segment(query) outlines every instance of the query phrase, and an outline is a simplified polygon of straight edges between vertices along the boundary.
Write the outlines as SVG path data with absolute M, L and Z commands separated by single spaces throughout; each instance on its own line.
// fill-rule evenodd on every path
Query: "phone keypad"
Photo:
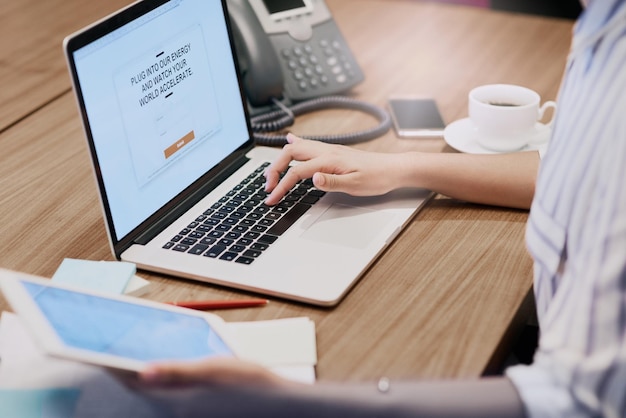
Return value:
M 356 81 L 357 75 L 341 43 L 336 40 L 323 39 L 305 44 L 282 49 L 281 56 L 290 72 L 299 92 L 291 92 L 296 99 L 311 95 L 312 91 L 316 91 L 316 94 L 328 94 L 350 88 L 349 81 Z

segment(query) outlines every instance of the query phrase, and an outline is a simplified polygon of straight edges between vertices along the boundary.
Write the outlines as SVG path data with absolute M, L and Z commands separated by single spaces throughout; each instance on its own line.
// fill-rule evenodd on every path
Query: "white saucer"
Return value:
M 451 123 L 444 129 L 444 139 L 448 145 L 457 150 L 465 153 L 480 154 L 496 154 L 501 152 L 488 149 L 478 143 L 478 133 L 475 127 L 468 117 Z M 515 152 L 533 150 L 537 150 L 545 146 L 549 138 L 550 129 L 545 125 L 538 122 L 535 127 L 534 131 L 528 135 L 533 136 L 533 142 L 520 149 L 511 152 Z

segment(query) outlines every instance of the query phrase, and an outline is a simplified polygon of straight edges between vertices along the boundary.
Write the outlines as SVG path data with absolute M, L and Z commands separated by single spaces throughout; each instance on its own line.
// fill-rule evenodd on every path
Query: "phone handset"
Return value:
M 283 83 L 283 77 L 276 52 L 272 46 L 269 38 L 265 35 L 260 23 L 246 0 L 228 0 L 228 6 L 232 27 L 239 66 L 244 92 L 251 106 L 262 106 L 271 103 L 272 98 L 282 99 Z

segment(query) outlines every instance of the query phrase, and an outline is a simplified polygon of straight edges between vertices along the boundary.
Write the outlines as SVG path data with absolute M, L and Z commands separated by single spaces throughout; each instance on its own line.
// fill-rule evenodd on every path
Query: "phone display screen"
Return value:
M 230 349 L 207 321 L 200 317 L 96 296 L 22 281 L 22 283 L 63 343 L 70 347 L 142 361 L 171 360 L 188 360 L 217 355 L 233 355 Z
M 266 8 L 271 15 L 292 11 L 295 11 L 295 14 L 297 14 L 305 11 L 310 8 L 305 0 L 262 0 Z

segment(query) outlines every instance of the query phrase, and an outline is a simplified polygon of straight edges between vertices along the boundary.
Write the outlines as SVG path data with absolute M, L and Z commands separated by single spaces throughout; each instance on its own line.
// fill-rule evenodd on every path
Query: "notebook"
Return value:
M 135 263 L 141 269 L 323 306 L 336 305 L 432 194 L 425 190 L 399 190 L 383 196 L 358 198 L 338 193 L 322 193 L 306 180 L 275 208 L 263 205 L 263 168 L 277 156 L 279 148 L 255 146 L 239 78 L 225 2 L 200 0 L 147 0 L 133 4 L 65 38 L 64 49 L 87 140 L 111 248 L 116 259 Z

